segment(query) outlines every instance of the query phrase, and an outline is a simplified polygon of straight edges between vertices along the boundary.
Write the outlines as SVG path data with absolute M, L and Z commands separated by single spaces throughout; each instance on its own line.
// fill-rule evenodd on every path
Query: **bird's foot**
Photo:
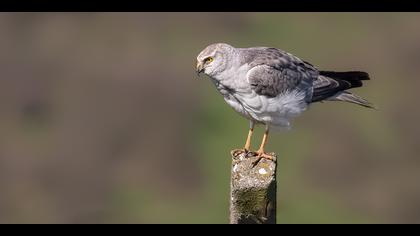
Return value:
M 241 148 L 243 149 L 235 149 L 231 151 L 231 155 L 235 157 L 237 157 L 241 155 L 241 154 L 245 154 L 245 157 L 249 157 L 247 156 L 252 155 L 253 152 L 252 152 L 249 150 L 245 148 Z
M 252 167 L 254 167 L 262 160 L 260 159 L 265 159 L 273 161 L 276 161 L 276 157 L 273 152 L 273 154 L 266 153 L 262 151 L 257 151 L 256 154 L 257 158 L 256 160 L 252 162 Z
M 231 155 L 235 158 L 237 158 L 242 155 L 245 154 L 242 158 L 255 157 L 257 157 L 257 159 L 252 162 L 252 167 L 254 167 L 263 159 L 274 161 L 276 161 L 276 157 L 274 153 L 266 153 L 263 151 L 251 151 L 244 148 L 240 149 L 235 149 L 231 151 Z

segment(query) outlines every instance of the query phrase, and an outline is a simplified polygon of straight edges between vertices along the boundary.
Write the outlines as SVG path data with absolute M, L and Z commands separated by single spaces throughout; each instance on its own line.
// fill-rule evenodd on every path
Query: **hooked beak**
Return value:
M 204 68 L 203 64 L 199 61 L 197 61 L 196 70 L 198 76 L 200 76 L 201 73 L 204 72 Z

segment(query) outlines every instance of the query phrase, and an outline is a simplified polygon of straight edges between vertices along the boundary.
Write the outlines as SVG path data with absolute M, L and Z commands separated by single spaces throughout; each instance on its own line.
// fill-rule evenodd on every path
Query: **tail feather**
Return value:
M 325 100 L 330 101 L 343 101 L 352 103 L 360 105 L 368 108 L 377 109 L 374 105 L 365 99 L 357 95 L 347 91 L 342 91 L 344 92 L 340 92 L 336 95 Z
M 356 104 L 370 108 L 375 108 L 371 103 L 364 99 L 346 90 L 353 88 L 362 87 L 363 85 L 362 80 L 370 80 L 368 73 L 359 71 L 342 72 L 324 71 L 320 71 L 320 75 L 317 80 L 314 81 L 314 87 L 312 99 L 312 102 L 325 101 L 344 101 Z

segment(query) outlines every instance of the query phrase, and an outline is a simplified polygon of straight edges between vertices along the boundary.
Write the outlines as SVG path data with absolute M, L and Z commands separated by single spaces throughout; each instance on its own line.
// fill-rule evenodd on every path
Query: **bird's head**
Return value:
M 230 59 L 235 49 L 235 48 L 230 45 L 223 43 L 215 43 L 217 44 L 212 44 L 208 46 L 198 54 L 197 59 L 197 64 L 196 69 L 198 76 L 202 73 L 214 78 L 219 74 L 224 71 L 229 64 Z

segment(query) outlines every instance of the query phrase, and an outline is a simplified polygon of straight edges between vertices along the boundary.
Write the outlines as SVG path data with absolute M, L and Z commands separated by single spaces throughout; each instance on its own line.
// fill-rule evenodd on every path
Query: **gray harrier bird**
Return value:
M 197 57 L 197 75 L 203 73 L 209 76 L 219 92 L 223 95 L 225 101 L 237 112 L 250 121 L 249 133 L 243 149 L 235 150 L 239 152 L 252 153 L 258 156 L 258 161 L 262 158 L 273 159 L 271 155 L 265 152 L 264 148 L 266 144 L 270 128 L 290 128 L 290 118 L 295 117 L 302 113 L 311 103 L 325 101 L 345 101 L 373 109 L 373 105 L 366 100 L 346 90 L 353 88 L 362 87 L 362 80 L 369 80 L 369 75 L 365 72 L 356 71 L 344 72 L 323 71 L 291 54 L 276 48 L 263 47 L 239 48 L 223 43 L 218 43 L 207 46 Z M 251 138 L 255 124 L 264 124 L 266 128 L 260 147 L 257 152 L 250 152 Z

